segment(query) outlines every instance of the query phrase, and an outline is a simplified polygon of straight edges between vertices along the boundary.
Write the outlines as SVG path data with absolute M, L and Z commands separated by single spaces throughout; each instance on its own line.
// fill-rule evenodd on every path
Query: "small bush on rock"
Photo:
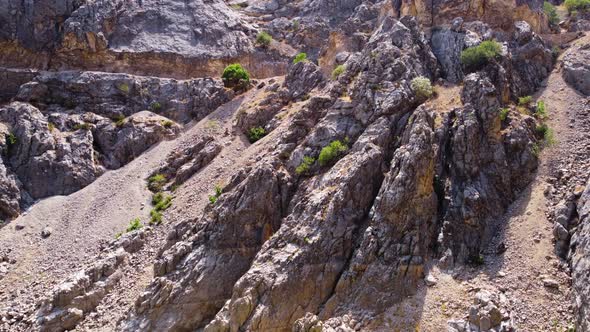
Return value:
M 295 169 L 295 171 L 298 175 L 307 174 L 308 174 L 311 168 L 315 162 L 315 158 L 304 156 L 302 163 Z
M 221 187 L 216 185 L 215 188 L 215 194 L 210 196 L 209 195 L 209 200 L 211 204 L 215 204 L 217 200 L 222 194 L 222 189 Z
M 232 88 L 235 90 L 242 90 L 247 89 L 250 83 L 250 76 L 248 72 L 239 64 L 232 64 L 227 66 L 224 71 L 222 75 L 222 79 L 224 83 L 225 87 Z
M 272 40 L 272 36 L 266 32 L 263 31 L 258 33 L 256 39 L 256 43 L 261 46 L 266 48 L 267 47 L 271 44 Z
M 590 0 L 565 0 L 564 4 L 570 14 L 571 14 L 577 11 L 581 11 L 585 12 L 590 10 Z
M 544 101 L 538 101 L 536 106 L 535 113 L 536 114 L 538 118 L 543 119 L 547 118 L 548 115 L 545 103 Z
M 505 121 L 506 120 L 508 115 L 510 111 L 510 109 L 508 108 L 503 108 L 499 110 L 499 116 L 501 121 Z
M 153 101 L 150 105 L 151 110 L 156 111 L 160 110 L 162 107 L 161 103 L 156 101 L 154 103 Z
M 555 27 L 559 24 L 559 20 L 560 20 L 555 7 L 551 2 L 545 1 L 544 4 L 544 12 L 548 18 L 548 23 L 549 21 L 550 26 Z
M 497 57 L 501 54 L 501 46 L 498 42 L 494 41 L 484 41 L 476 46 L 470 47 L 462 51 L 461 56 L 461 61 L 464 66 L 469 70 L 477 70 L 487 63 L 491 60 Z
M 293 64 L 296 64 L 303 61 L 307 61 L 307 54 L 305 53 L 300 53 L 296 55 L 293 61 Z
M 522 106 L 527 106 L 533 101 L 532 96 L 526 96 L 522 97 L 519 97 L 518 102 L 519 105 Z
M 340 75 L 344 73 L 345 69 L 344 65 L 340 65 L 336 66 L 332 73 L 332 79 L 334 80 L 338 79 Z
M 126 232 L 130 232 L 141 229 L 143 226 L 141 223 L 141 222 L 140 218 L 136 218 L 131 221 L 130 221 L 129 225 L 126 230 Z
M 333 141 L 327 146 L 322 149 L 318 158 L 320 166 L 325 166 L 331 163 L 340 157 L 348 150 L 348 146 L 344 143 L 338 140 Z
M 414 78 L 411 82 L 411 87 L 412 89 L 416 94 L 419 99 L 426 99 L 430 98 L 433 94 L 433 88 L 429 79 L 425 77 L 421 76 Z
M 162 120 L 161 123 L 163 127 L 167 128 L 171 128 L 174 124 L 174 122 L 169 120 Z
M 262 127 L 254 127 L 249 129 L 247 135 L 249 139 L 250 143 L 254 143 L 262 138 L 267 134 L 266 130 Z
M 148 188 L 153 192 L 157 192 L 161 191 L 163 187 L 166 183 L 167 181 L 166 177 L 162 174 L 158 174 L 154 175 L 148 179 Z

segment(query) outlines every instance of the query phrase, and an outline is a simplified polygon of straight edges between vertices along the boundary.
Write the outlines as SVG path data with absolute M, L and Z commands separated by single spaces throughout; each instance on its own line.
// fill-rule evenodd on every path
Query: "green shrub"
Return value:
M 157 225 L 161 224 L 162 220 L 162 213 L 154 209 L 153 208 L 150 212 L 150 224 L 154 224 Z
M 140 218 L 135 218 L 130 222 L 128 228 L 127 226 L 126 232 L 130 232 L 141 229 L 143 226 L 141 223 L 141 222 Z
M 222 189 L 221 187 L 216 185 L 215 188 L 215 194 L 210 196 L 209 195 L 209 200 L 211 204 L 215 204 L 217 200 L 222 194 Z
M 433 94 L 433 88 L 429 79 L 425 77 L 421 76 L 418 76 L 411 81 L 411 87 L 412 89 L 416 94 L 419 99 L 426 99 L 430 98 Z
M 16 145 L 18 140 L 17 140 L 16 136 L 12 133 L 5 134 L 6 142 L 9 147 L 12 146 Z
M 151 176 L 148 180 L 148 189 L 149 189 L 153 192 L 157 192 L 161 191 L 163 187 L 166 183 L 167 181 L 166 177 L 162 174 L 158 174 Z
M 338 140 L 333 141 L 327 146 L 322 149 L 318 158 L 320 166 L 324 166 L 329 164 L 338 158 L 348 150 L 348 146 L 344 143 Z
M 127 94 L 128 92 L 129 94 L 130 89 L 129 85 L 125 83 L 123 83 L 118 86 L 118 88 L 119 90 Z
M 549 24 L 554 27 L 558 25 L 560 20 L 555 7 L 551 2 L 545 1 L 544 4 L 544 12 L 546 15 L 548 19 Z
M 344 65 L 340 65 L 336 66 L 332 73 L 332 79 L 334 80 L 338 79 L 340 75 L 344 73 L 345 69 Z
M 152 196 L 152 205 L 156 205 L 162 201 L 164 197 L 164 194 L 162 192 L 158 192 Z
M 554 132 L 553 131 L 547 124 L 543 123 L 536 126 L 535 130 L 537 135 L 540 137 L 544 139 L 545 146 L 552 146 L 555 142 Z
M 590 0 L 565 0 L 564 4 L 570 14 L 572 14 L 577 11 L 586 11 L 590 10 Z
M 295 169 L 295 171 L 298 175 L 307 174 L 308 174 L 311 168 L 315 162 L 315 158 L 304 156 L 302 163 Z
M 81 124 L 77 124 L 74 126 L 74 130 L 81 130 L 79 129 L 85 130 L 89 130 L 91 129 L 91 125 L 88 123 L 83 123 Z
M 476 46 L 470 47 L 462 51 L 461 56 L 461 61 L 464 66 L 469 70 L 477 70 L 487 63 L 491 60 L 497 57 L 501 54 L 501 46 L 498 42 L 494 41 L 485 41 Z
M 307 61 L 307 54 L 303 52 L 296 55 L 293 61 L 293 64 L 296 64 L 303 61 Z
M 478 266 L 484 265 L 485 261 L 484 256 L 480 254 L 476 255 L 472 255 L 469 260 L 471 264 Z
M 267 133 L 265 129 L 261 127 L 254 127 L 249 129 L 247 134 L 248 138 L 251 143 L 254 143 L 264 137 Z
M 267 47 L 271 44 L 272 40 L 272 36 L 266 32 L 264 31 L 257 33 L 256 42 L 256 44 L 266 48 Z
M 174 122 L 169 120 L 162 120 L 161 122 L 162 126 L 164 126 L 166 128 L 171 128 L 174 124 Z
M 250 82 L 250 76 L 248 72 L 239 64 L 231 64 L 225 68 L 222 77 L 223 82 L 226 87 L 235 89 L 236 90 L 245 89 L 249 86 Z
M 125 116 L 121 114 L 120 114 L 116 116 L 115 116 L 113 120 L 115 121 L 115 125 L 116 127 L 120 127 L 124 125 L 125 123 Z
M 173 197 L 168 195 L 167 195 L 163 197 L 162 197 L 160 201 L 159 201 L 155 204 L 154 209 L 157 211 L 164 211 L 169 208 L 172 204 L 172 201 Z
M 151 110 L 156 111 L 160 110 L 162 107 L 161 103 L 156 101 L 155 101 L 150 104 L 150 106 Z
M 521 106 L 527 106 L 531 103 L 533 99 L 532 96 L 525 96 L 523 97 L 519 97 L 518 100 L 518 104 Z
M 536 107 L 536 109 L 535 113 L 540 119 L 544 119 L 547 118 L 548 115 L 545 103 L 543 102 L 545 101 L 538 101 Z
M 506 120 L 508 115 L 510 111 L 510 109 L 508 108 L 503 108 L 499 110 L 499 116 L 501 121 L 505 121 Z

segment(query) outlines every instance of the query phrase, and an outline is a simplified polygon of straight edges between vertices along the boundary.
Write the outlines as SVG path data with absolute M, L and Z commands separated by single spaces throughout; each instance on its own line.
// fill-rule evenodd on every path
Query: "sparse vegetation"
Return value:
M 5 135 L 6 140 L 8 147 L 16 145 L 17 141 L 17 140 L 16 136 L 12 133 L 9 133 Z
M 162 107 L 161 103 L 156 101 L 155 101 L 150 104 L 150 109 L 153 111 L 159 111 Z
M 566 8 L 570 14 L 574 14 L 575 12 L 580 11 L 585 12 L 590 10 L 590 0 L 565 0 L 564 4 Z
M 159 193 L 154 194 L 152 198 L 152 204 L 154 207 L 150 212 L 150 224 L 160 224 L 162 221 L 162 212 L 169 208 L 172 204 L 173 196 L 163 194 L 162 192 L 157 192 Z
M 118 88 L 121 92 L 126 93 L 126 94 L 129 93 L 130 89 L 129 85 L 125 83 L 123 83 L 119 85 Z
M 461 56 L 461 61 L 464 66 L 469 70 L 475 71 L 479 69 L 486 64 L 491 60 L 497 57 L 501 54 L 501 46 L 498 42 L 494 41 L 485 41 L 476 46 L 470 47 L 462 51 Z
M 476 255 L 472 255 L 469 260 L 469 262 L 473 265 L 479 266 L 484 265 L 485 261 L 484 257 L 482 254 L 478 254 Z
M 315 162 L 315 158 L 304 156 L 302 163 L 295 169 L 295 171 L 298 175 L 307 174 L 308 174 L 311 168 Z
M 300 22 L 298 20 L 294 20 L 293 23 L 293 30 L 297 31 L 298 29 L 299 31 L 300 26 Z
M 174 124 L 174 122 L 169 120 L 162 120 L 161 122 L 162 126 L 164 126 L 166 128 L 171 128 Z
M 545 143 L 545 146 L 550 146 L 554 144 L 555 143 L 555 139 L 553 130 L 547 125 L 547 124 L 544 123 L 537 125 L 535 129 L 537 135 L 543 139 Z
M 55 125 L 53 123 L 49 122 L 48 122 L 47 126 L 49 131 L 52 132 L 55 130 Z
M 225 86 L 229 88 L 233 88 L 235 90 L 240 90 L 245 89 L 249 86 L 250 82 L 250 76 L 248 72 L 239 64 L 231 64 L 225 68 L 222 77 Z
M 267 134 L 266 130 L 262 127 L 254 127 L 249 129 L 247 134 L 248 138 L 251 143 L 254 143 L 262 138 Z
M 343 74 L 345 70 L 345 69 L 344 65 L 339 65 L 335 67 L 335 68 L 332 72 L 332 79 L 335 80 L 339 78 L 339 76 Z
M 551 27 L 555 27 L 559 24 L 559 20 L 560 20 L 555 7 L 551 2 L 545 1 L 544 4 L 544 12 L 546 15 L 548 19 L 549 24 Z
M 125 116 L 121 114 L 116 116 L 115 115 L 114 122 L 115 120 L 115 125 L 116 127 L 120 127 L 124 125 L 125 123 Z
M 267 47 L 271 44 L 272 40 L 272 36 L 268 33 L 264 31 L 257 33 L 256 41 L 256 45 L 257 44 L 262 47 L 266 48 Z
M 431 83 L 429 79 L 423 76 L 418 76 L 411 81 L 411 87 L 412 89 L 416 94 L 419 99 L 425 99 L 423 100 L 430 98 L 433 94 L 433 88 Z
M 74 130 L 81 130 L 79 129 L 85 130 L 89 130 L 91 129 L 91 125 L 88 123 L 83 123 L 81 124 L 77 124 L 74 126 Z
M 337 159 L 341 156 L 348 150 L 348 146 L 344 143 L 338 140 L 333 141 L 327 146 L 322 149 L 318 158 L 320 166 L 325 166 L 331 163 Z
M 499 111 L 499 115 L 500 119 L 502 122 L 506 120 L 510 111 L 510 109 L 508 108 L 501 108 Z
M 160 192 L 167 181 L 166 177 L 162 174 L 155 174 L 148 179 L 148 189 L 152 191 L 153 192 Z
M 141 222 L 140 218 L 136 218 L 131 221 L 130 221 L 129 225 L 126 230 L 127 233 L 137 230 L 141 229 L 143 226 Z
M 536 106 L 535 113 L 538 118 L 542 119 L 546 119 L 548 115 L 545 103 L 544 101 L 538 101 Z
M 293 64 L 296 64 L 303 61 L 307 61 L 307 54 L 303 52 L 296 55 L 293 61 Z
M 525 96 L 523 97 L 519 97 L 518 100 L 518 105 L 521 106 L 529 106 L 533 99 L 532 96 Z
M 221 187 L 216 185 L 215 188 L 215 193 L 216 194 L 209 196 L 209 200 L 211 204 L 215 204 L 217 200 L 221 195 L 222 193 L 222 189 Z

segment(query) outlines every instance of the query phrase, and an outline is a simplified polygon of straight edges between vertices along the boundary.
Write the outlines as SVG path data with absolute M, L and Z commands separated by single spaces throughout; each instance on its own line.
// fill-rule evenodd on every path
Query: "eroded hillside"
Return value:
M 583 31 L 587 23 L 587 8 L 545 5 L 540 1 L 295 1 L 45 1 L 23 2 L 9 0 L 0 5 L 0 153 L 0 216 L 5 220 L 0 229 L 0 331 L 453 331 L 588 331 L 588 313 L 588 173 L 590 138 L 588 130 L 590 41 Z

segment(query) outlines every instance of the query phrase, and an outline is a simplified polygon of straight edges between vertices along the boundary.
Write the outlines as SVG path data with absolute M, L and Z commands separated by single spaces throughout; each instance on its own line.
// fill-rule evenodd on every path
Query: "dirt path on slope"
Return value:
M 255 157 L 265 149 L 265 142 L 271 142 L 272 138 L 264 139 L 252 146 L 242 133 L 232 131 L 235 117 L 242 104 L 256 97 L 258 90 L 254 89 L 222 106 L 198 123 L 191 125 L 176 140 L 161 142 L 122 168 L 108 172 L 86 187 L 68 196 L 57 196 L 40 201 L 6 227 L 0 228 L 0 248 L 11 248 L 10 257 L 17 258 L 5 278 L 0 281 L 0 309 L 19 308 L 28 308 L 24 315 L 32 314 L 34 304 L 53 287 L 92 262 L 105 244 L 113 240 L 116 234 L 125 230 L 131 220 L 139 216 L 147 226 L 151 204 L 151 193 L 147 188 L 145 179 L 163 163 L 169 153 L 179 146 L 190 144 L 203 135 L 213 135 L 224 148 L 219 155 L 205 167 L 176 190 L 172 207 L 164 213 L 164 224 L 150 229 L 148 242 L 141 251 L 131 256 L 130 261 L 124 268 L 124 276 L 115 290 L 102 301 L 97 312 L 90 315 L 78 330 L 97 330 L 112 331 L 116 322 L 125 312 L 152 279 L 152 264 L 158 250 L 165 241 L 168 231 L 179 221 L 197 218 L 208 202 L 208 195 L 213 193 L 214 185 L 228 178 L 240 167 L 255 161 Z M 52 234 L 45 239 L 41 237 L 41 231 L 48 227 L 52 229 Z M 20 230 L 15 229 L 17 225 L 25 227 Z
M 429 273 L 437 279 L 435 286 L 420 285 L 417 294 L 385 313 L 381 318 L 390 331 L 413 331 L 436 332 L 447 330 L 447 321 L 451 319 L 468 319 L 468 312 L 476 293 L 482 289 L 505 295 L 508 300 L 508 307 L 514 315 L 517 328 L 524 332 L 564 332 L 573 322 L 571 282 L 567 269 L 567 264 L 556 255 L 553 239 L 553 223 L 548 219 L 551 209 L 551 202 L 547 197 L 548 183 L 555 181 L 555 176 L 564 166 L 576 170 L 576 165 L 571 160 L 581 147 L 590 147 L 590 135 L 586 134 L 588 128 L 583 129 L 577 126 L 576 116 L 582 112 L 587 102 L 586 98 L 567 85 L 562 78 L 561 60 L 533 99 L 545 101 L 549 115 L 547 122 L 554 132 L 556 143 L 541 152 L 538 172 L 534 180 L 508 210 L 502 222 L 503 227 L 484 253 L 485 264 L 481 267 L 463 267 L 450 272 L 442 271 L 433 265 Z M 545 287 L 546 280 L 556 281 L 557 287 Z M 500 254 L 497 249 L 502 242 L 507 250 Z M 590 38 L 587 36 L 575 42 L 588 42 Z

